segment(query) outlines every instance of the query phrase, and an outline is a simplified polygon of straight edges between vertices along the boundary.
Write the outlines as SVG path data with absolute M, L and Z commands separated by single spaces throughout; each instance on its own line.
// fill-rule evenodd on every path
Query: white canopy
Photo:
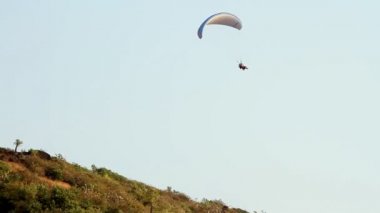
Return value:
M 236 16 L 232 14 L 224 12 L 222 12 L 213 15 L 206 19 L 200 26 L 198 30 L 198 37 L 201 39 L 203 35 L 203 30 L 206 25 L 216 24 L 219 25 L 223 25 L 235 28 L 239 30 L 242 28 L 242 24 L 239 18 Z

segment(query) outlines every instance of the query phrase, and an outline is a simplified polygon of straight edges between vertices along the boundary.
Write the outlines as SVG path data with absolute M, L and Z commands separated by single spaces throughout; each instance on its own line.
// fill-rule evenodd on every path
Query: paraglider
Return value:
M 204 28 L 208 25 L 222 25 L 234 28 L 238 30 L 242 30 L 242 23 L 240 19 L 235 15 L 230 13 L 224 12 L 220 12 L 222 13 L 217 13 L 207 18 L 200 26 L 197 33 L 199 39 L 202 39 L 203 35 Z M 244 71 L 249 68 L 240 61 L 238 66 L 240 70 Z

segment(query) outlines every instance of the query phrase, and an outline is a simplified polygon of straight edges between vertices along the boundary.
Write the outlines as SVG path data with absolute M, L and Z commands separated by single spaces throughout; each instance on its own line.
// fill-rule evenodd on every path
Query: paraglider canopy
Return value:
M 216 24 L 217 25 L 223 25 L 227 26 L 232 27 L 239 30 L 242 28 L 242 23 L 238 17 L 230 13 L 225 12 L 221 12 L 213 15 L 207 18 L 200 26 L 198 30 L 198 37 L 201 39 L 203 35 L 203 30 L 206 25 Z

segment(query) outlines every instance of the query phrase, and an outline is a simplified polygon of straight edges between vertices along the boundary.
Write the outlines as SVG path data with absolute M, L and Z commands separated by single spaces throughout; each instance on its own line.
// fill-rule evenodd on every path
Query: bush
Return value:
M 108 169 L 101 167 L 103 168 L 98 168 L 94 165 L 92 165 L 92 170 L 93 172 L 98 174 L 104 177 L 107 177 L 117 181 L 123 182 L 128 180 L 124 177 Z
M 2 181 L 3 182 L 8 180 L 10 172 L 10 169 L 8 165 L 0 161 L 0 181 Z
M 0 200 L 0 209 L 4 212 L 38 212 L 42 211 L 40 203 L 36 200 L 37 188 L 33 185 L 25 185 L 18 183 L 14 183 L 10 184 L 6 184 L 1 187 Z
M 78 207 L 78 203 L 75 202 L 74 195 L 70 190 L 61 189 L 61 188 L 56 187 L 52 189 L 51 194 L 51 201 L 57 209 L 58 208 L 59 208 L 63 210 L 67 210 L 72 209 Z
M 111 207 L 110 207 L 104 212 L 107 213 L 123 213 L 123 211 L 117 208 Z
M 38 185 L 37 188 L 36 200 L 41 204 L 43 210 L 44 209 L 48 209 L 52 206 L 49 205 L 51 204 L 50 199 L 50 192 L 48 187 L 44 185 Z
M 53 167 L 48 167 L 45 171 L 45 176 L 51 179 L 56 180 L 63 180 L 63 171 L 61 169 Z

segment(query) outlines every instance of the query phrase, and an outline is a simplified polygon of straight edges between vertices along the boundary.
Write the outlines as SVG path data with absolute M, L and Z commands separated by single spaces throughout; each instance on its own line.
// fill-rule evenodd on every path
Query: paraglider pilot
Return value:
M 244 71 L 249 68 L 241 62 L 239 64 L 239 69 L 243 70 Z

